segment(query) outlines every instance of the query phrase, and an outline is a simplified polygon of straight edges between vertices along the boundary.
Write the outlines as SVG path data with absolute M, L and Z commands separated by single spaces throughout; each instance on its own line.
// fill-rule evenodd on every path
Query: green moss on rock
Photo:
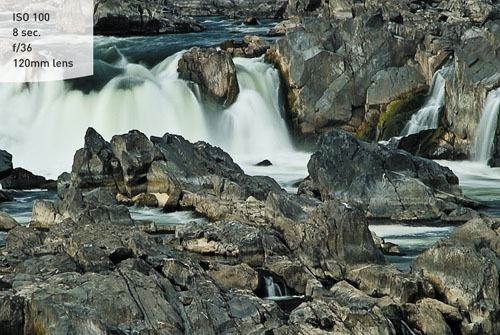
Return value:
M 425 95 L 418 95 L 416 96 L 409 96 L 408 98 L 395 100 L 387 105 L 384 112 L 380 115 L 377 127 L 377 136 L 376 140 L 387 140 L 395 136 L 399 136 L 406 124 L 414 113 L 418 111 L 423 105 L 425 101 Z

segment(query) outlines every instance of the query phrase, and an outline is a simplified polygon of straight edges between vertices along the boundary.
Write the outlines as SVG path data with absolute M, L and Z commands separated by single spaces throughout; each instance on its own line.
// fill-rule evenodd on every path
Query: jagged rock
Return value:
M 342 127 L 351 131 L 356 131 L 365 117 L 366 92 L 379 71 L 392 67 L 402 67 L 414 56 L 417 44 L 415 40 L 395 38 L 389 31 L 378 26 L 371 27 L 368 23 L 370 16 L 360 15 L 348 20 L 329 20 L 311 19 L 288 32 L 285 38 L 279 39 L 267 52 L 266 59 L 275 64 L 280 70 L 288 91 L 288 115 L 294 129 L 299 135 L 314 136 L 334 127 Z M 364 45 L 359 49 L 357 45 Z
M 266 53 L 266 51 L 270 48 L 271 44 L 267 41 L 257 36 L 252 36 L 248 35 L 243 38 L 242 43 L 237 43 L 233 40 L 228 40 L 221 44 L 221 49 L 227 52 L 233 57 L 245 57 L 250 58 L 259 57 Z
M 231 1 L 221 0 L 174 0 L 167 3 L 166 10 L 177 15 L 187 15 L 196 17 L 211 16 L 222 16 L 234 18 L 245 18 L 249 17 L 264 18 L 281 18 L 284 14 L 289 1 L 285 0 L 235 0 Z
M 299 19 L 295 17 L 294 18 L 290 18 L 287 20 L 282 21 L 277 24 L 272 28 L 269 31 L 267 35 L 271 37 L 282 36 L 283 36 L 289 31 L 291 31 L 296 28 L 299 24 Z
M 0 212 L 0 231 L 8 231 L 12 229 L 13 229 L 19 225 L 15 219 L 14 219 L 6 213 L 4 212 Z
M 201 49 L 196 47 L 185 53 L 184 53 L 178 64 L 178 71 L 181 79 L 190 80 L 199 85 L 202 92 L 210 99 L 219 104 L 223 104 L 229 106 L 236 101 L 239 92 L 239 88 L 236 73 L 236 68 L 229 54 L 224 51 L 218 51 L 213 48 Z
M 96 34 L 105 35 L 128 36 L 133 35 L 149 35 L 169 33 L 183 33 L 200 32 L 206 29 L 201 23 L 190 17 L 167 14 L 164 11 L 164 3 L 157 0 L 150 1 L 146 3 L 135 0 L 122 1 L 114 0 L 97 2 L 94 9 L 94 31 Z
M 84 147 L 76 152 L 73 163 L 71 177 L 71 181 L 75 186 L 84 190 L 88 190 L 99 187 L 104 187 L 116 192 L 125 193 L 125 188 L 123 184 L 123 172 L 119 161 L 113 152 L 111 145 L 103 139 L 101 135 L 96 132 L 93 128 L 88 128 L 85 137 L 85 143 Z M 63 174 L 59 179 L 64 178 Z M 61 180 L 61 186 L 63 185 Z
M 461 203 L 462 193 L 458 185 L 458 179 L 451 170 L 432 161 L 412 156 L 406 152 L 389 148 L 376 143 L 367 143 L 357 140 L 345 131 L 334 130 L 322 136 L 318 142 L 319 151 L 314 154 L 308 164 L 310 179 L 301 184 L 300 191 L 319 196 L 322 200 L 333 199 L 339 199 L 361 209 L 371 218 L 384 218 L 400 220 L 419 220 L 445 217 L 451 208 L 457 209 L 456 203 Z
M 8 151 L 0 150 L 0 180 L 5 178 L 9 176 L 12 172 L 13 167 L 12 164 L 12 155 L 7 152 Z
M 133 130 L 126 134 L 114 136 L 111 141 L 111 148 L 115 156 L 119 161 L 121 166 L 124 183 L 128 196 L 133 197 L 139 194 L 147 191 L 146 177 L 151 165 L 153 161 L 160 159 L 161 155 L 152 142 L 142 133 L 136 130 Z
M 421 274 L 430 281 L 445 303 L 467 312 L 470 316 L 461 323 L 460 327 L 463 334 L 495 333 L 499 331 L 500 327 L 496 314 L 500 307 L 500 302 L 498 297 L 500 272 L 497 265 L 500 253 L 498 231 L 499 223 L 497 219 L 483 218 L 476 218 L 459 227 L 451 234 L 450 238 L 441 240 L 418 257 L 412 265 L 412 272 Z M 458 316 L 454 316 L 455 322 L 459 322 Z
M 48 180 L 42 176 L 38 176 L 24 169 L 20 168 L 16 168 L 12 171 L 11 175 L 6 178 L 0 180 L 0 183 L 4 189 L 24 190 L 39 189 L 47 189 L 56 190 L 56 181 Z

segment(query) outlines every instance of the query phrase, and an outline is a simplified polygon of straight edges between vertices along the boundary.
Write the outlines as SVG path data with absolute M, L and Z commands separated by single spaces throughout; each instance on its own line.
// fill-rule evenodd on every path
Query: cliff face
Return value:
M 500 36 L 500 5 L 492 1 L 469 0 L 457 1 L 382 1 L 374 0 L 358 1 L 290 0 L 287 11 L 289 17 L 295 16 L 284 37 L 275 44 L 268 53 L 268 59 L 280 68 L 288 89 L 288 109 L 293 128 L 302 137 L 313 137 L 334 127 L 346 129 L 366 140 L 385 139 L 380 136 L 389 104 L 394 101 L 414 101 L 425 89 L 425 84 L 430 85 L 435 72 L 446 63 L 453 69 L 446 78 L 446 99 L 439 125 L 440 130 L 434 139 L 436 145 L 447 150 L 446 157 L 457 157 L 469 154 L 487 94 L 492 89 L 500 86 L 500 60 L 497 56 Z

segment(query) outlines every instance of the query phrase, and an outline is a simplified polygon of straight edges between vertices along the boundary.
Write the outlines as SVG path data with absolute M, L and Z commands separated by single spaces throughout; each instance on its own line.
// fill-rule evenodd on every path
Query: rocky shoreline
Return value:
M 204 142 L 191 143 L 176 135 L 148 138 L 138 131 L 116 136 L 109 143 L 90 127 L 85 137 L 85 146 L 76 153 L 71 174 L 62 174 L 57 183 L 59 199 L 55 202 L 41 200 L 35 201 L 30 228 L 18 225 L 4 214 L 0 218 L 2 229 L 9 231 L 0 252 L 0 325 L 5 334 L 95 334 L 99 333 L 198 334 L 312 334 L 407 334 L 410 329 L 418 334 L 475 334 L 495 333 L 500 327 L 495 315 L 500 308 L 498 297 L 499 262 L 497 221 L 475 213 L 457 187 L 457 179 L 451 171 L 425 159 L 413 157 L 402 151 L 360 142 L 346 132 L 333 131 L 321 137 L 318 150 L 309 163 L 310 175 L 300 195 L 287 194 L 272 178 L 247 176 L 225 151 Z M 351 198 L 343 197 L 338 185 L 332 188 L 336 175 L 329 164 L 356 164 L 357 159 L 343 161 L 330 152 L 337 151 L 342 158 L 350 150 L 359 152 L 359 159 L 382 159 L 386 175 L 406 170 L 403 157 L 419 170 L 406 172 L 401 184 L 393 181 L 385 188 L 366 180 L 361 184 L 376 187 L 360 193 L 377 192 L 381 198 L 391 199 L 395 193 L 427 192 L 430 204 L 439 203 L 456 211 L 445 214 L 461 222 L 470 219 L 449 238 L 437 244 L 419 257 L 409 273 L 403 273 L 387 263 L 369 231 L 366 210 L 374 212 L 372 199 L 355 196 L 356 179 L 352 179 Z M 159 207 L 166 211 L 192 210 L 206 217 L 205 221 L 189 222 L 166 229 L 152 222 L 132 220 L 128 208 L 120 203 Z M 270 278 L 299 299 L 286 307 L 266 298 L 266 283 Z M 362 160 L 357 168 L 337 166 L 341 170 L 370 168 L 375 174 L 358 173 L 376 181 L 378 169 Z M 406 209 L 433 216 L 436 208 L 416 202 Z M 408 219 L 407 213 L 394 209 L 393 216 Z M 333 159 L 321 162 L 325 151 Z M 336 193 L 323 193 L 328 189 L 336 189 Z

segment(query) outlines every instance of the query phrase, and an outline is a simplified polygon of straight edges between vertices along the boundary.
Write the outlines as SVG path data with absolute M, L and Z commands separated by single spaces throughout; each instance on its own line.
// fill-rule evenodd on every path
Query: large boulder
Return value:
M 6 178 L 0 180 L 0 183 L 4 189 L 26 190 L 37 189 L 56 189 L 56 184 L 54 180 L 48 180 L 42 176 L 34 175 L 33 173 L 22 168 L 15 168 L 12 172 L 12 174 Z
M 218 51 L 213 48 L 202 49 L 200 48 L 194 48 L 189 51 L 184 53 L 178 64 L 178 70 L 180 78 L 192 81 L 199 85 L 202 92 L 210 99 L 219 104 L 223 104 L 228 106 L 235 102 L 239 92 L 239 88 L 236 73 L 236 68 L 230 55 L 224 51 Z
M 354 207 L 358 207 L 364 211 L 368 217 L 401 220 L 415 220 L 445 218 L 450 212 L 458 208 L 457 204 L 462 201 L 462 193 L 458 185 L 458 179 L 451 170 L 427 159 L 415 157 L 404 151 L 390 148 L 377 143 L 369 143 L 361 142 L 345 131 L 334 130 L 321 136 L 318 145 L 319 149 L 311 158 L 308 164 L 308 169 L 311 176 L 300 184 L 301 191 L 312 195 L 317 194 L 322 200 L 339 199 Z

